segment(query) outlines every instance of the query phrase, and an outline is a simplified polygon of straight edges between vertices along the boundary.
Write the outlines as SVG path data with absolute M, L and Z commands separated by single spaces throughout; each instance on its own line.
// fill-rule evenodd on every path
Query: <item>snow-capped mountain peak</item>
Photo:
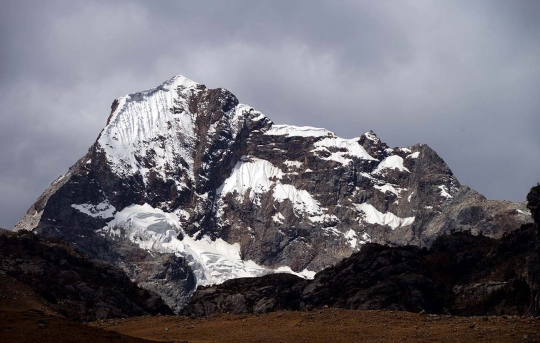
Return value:
M 241 104 L 233 94 L 224 89 L 211 89 L 179 75 L 154 88 L 115 99 L 107 124 L 88 153 L 49 187 L 17 225 L 17 229 L 26 229 L 63 239 L 95 258 L 106 260 L 122 268 L 141 285 L 162 295 L 172 307 L 179 309 L 197 284 L 211 284 L 231 278 L 283 271 L 309 276 L 362 248 L 364 242 L 428 245 L 439 235 L 452 230 L 467 230 L 497 237 L 529 220 L 524 205 L 505 202 L 490 202 L 469 188 L 461 185 L 441 158 L 426 145 L 390 148 L 370 130 L 353 139 L 344 139 L 325 129 L 276 124 L 250 106 Z

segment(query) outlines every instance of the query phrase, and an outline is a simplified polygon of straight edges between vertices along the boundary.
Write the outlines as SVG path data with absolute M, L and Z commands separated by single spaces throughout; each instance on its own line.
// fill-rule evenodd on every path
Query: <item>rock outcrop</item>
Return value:
M 258 313 L 282 310 L 309 310 L 325 307 L 352 309 L 423 311 L 459 315 L 539 315 L 540 263 L 540 241 L 535 222 L 505 235 L 500 239 L 493 239 L 482 235 L 476 236 L 466 233 L 454 233 L 438 237 L 429 249 L 410 246 L 402 247 L 392 247 L 371 243 L 364 245 L 361 251 L 335 265 L 316 274 L 313 280 L 305 280 L 289 275 L 270 275 L 263 277 L 231 280 L 219 285 L 198 288 L 183 311 L 184 315 L 205 316 L 217 313 Z M 534 212 L 534 195 L 540 187 L 531 189 L 528 206 Z
M 37 293 L 50 308 L 70 319 L 82 321 L 90 321 L 99 319 L 125 317 L 137 315 L 160 314 L 173 314 L 172 310 L 166 305 L 159 296 L 139 287 L 128 278 L 124 271 L 105 263 L 90 260 L 77 251 L 61 242 L 38 236 L 28 232 L 13 233 L 0 229 L 0 274 L 11 277 L 27 285 Z

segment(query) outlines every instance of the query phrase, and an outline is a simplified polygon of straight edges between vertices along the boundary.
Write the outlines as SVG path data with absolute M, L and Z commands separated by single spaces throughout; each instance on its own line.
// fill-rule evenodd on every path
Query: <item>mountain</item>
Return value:
M 408 147 L 389 148 L 371 130 L 353 139 L 344 139 L 325 129 L 278 125 L 252 107 L 241 104 L 233 94 L 223 89 L 209 89 L 182 76 L 176 76 L 156 88 L 118 98 L 113 103 L 107 124 L 87 153 L 41 195 L 16 226 L 15 230 L 31 230 L 39 234 L 62 239 L 93 258 L 109 262 L 122 269 L 139 285 L 157 293 L 176 311 L 180 311 L 197 285 L 210 285 L 234 278 L 285 272 L 308 278 L 324 268 L 336 264 L 371 242 L 399 246 L 403 245 L 430 246 L 437 237 L 451 232 L 464 231 L 496 238 L 532 221 L 524 203 L 488 200 L 473 190 L 460 184 L 444 161 L 426 144 L 418 144 Z

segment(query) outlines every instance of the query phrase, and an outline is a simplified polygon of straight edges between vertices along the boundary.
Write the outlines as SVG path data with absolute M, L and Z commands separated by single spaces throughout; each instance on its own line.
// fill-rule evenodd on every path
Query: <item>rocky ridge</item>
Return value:
M 464 230 L 496 238 L 530 221 L 525 204 L 489 200 L 467 187 L 461 185 L 441 158 L 425 144 L 390 149 L 371 130 L 354 139 L 343 139 L 324 129 L 278 125 L 252 107 L 241 104 L 233 94 L 223 89 L 209 89 L 182 76 L 176 76 L 156 88 L 122 97 L 114 101 L 105 127 L 88 153 L 48 188 L 16 226 L 16 230 L 31 230 L 42 235 L 60 238 L 94 258 L 106 261 L 126 271 L 130 278 L 140 285 L 161 295 L 166 302 L 177 311 L 181 310 L 196 285 L 211 285 L 232 278 L 263 275 L 283 271 L 309 278 L 322 269 L 335 264 L 358 251 L 368 242 L 397 246 L 403 245 L 430 246 L 440 235 Z
M 55 241 L 26 232 L 12 233 L 6 230 L 0 229 L 0 277 L 14 279 L 23 284 L 28 286 L 40 297 L 47 308 L 72 320 L 89 321 L 100 319 L 147 315 L 152 314 L 173 314 L 172 310 L 165 304 L 159 296 L 139 287 L 130 280 L 123 271 L 108 264 L 90 260 L 72 248 L 59 241 Z
M 464 316 L 523 315 L 540 316 L 538 291 L 540 283 L 540 265 L 538 257 L 540 252 L 540 238 L 537 219 L 534 224 L 527 224 L 499 239 L 482 236 L 474 236 L 469 233 L 455 233 L 438 237 L 428 250 L 412 246 L 392 247 L 371 243 L 366 244 L 361 251 L 335 265 L 316 274 L 314 280 L 305 280 L 292 275 L 268 275 L 264 277 L 230 280 L 219 285 L 200 287 L 193 295 L 190 302 L 183 310 L 183 314 L 193 316 L 207 316 L 219 313 L 244 314 L 272 312 L 284 310 L 311 310 L 327 307 L 360 310 L 400 310 Z M 533 211 L 538 210 L 540 186 L 536 186 L 530 194 L 537 193 L 536 200 L 529 196 L 529 207 Z

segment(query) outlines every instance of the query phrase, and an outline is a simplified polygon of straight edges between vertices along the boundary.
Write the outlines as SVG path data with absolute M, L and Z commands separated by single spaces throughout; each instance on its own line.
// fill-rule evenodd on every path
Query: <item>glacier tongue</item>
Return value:
M 290 273 L 305 278 L 313 278 L 314 272 L 307 270 L 297 273 L 287 266 L 282 266 L 275 269 L 268 269 L 250 260 L 244 261 L 241 257 L 239 243 L 231 244 L 220 238 L 213 241 L 206 235 L 199 239 L 196 234 L 191 237 L 186 234 L 175 214 L 156 209 L 147 204 L 143 205 L 131 205 L 116 213 L 113 219 L 104 228 L 99 231 L 102 235 L 125 236 L 141 248 L 153 253 L 174 253 L 186 259 L 191 267 L 197 280 L 197 285 L 205 285 L 218 284 L 230 279 L 245 277 L 254 277 L 272 273 Z

